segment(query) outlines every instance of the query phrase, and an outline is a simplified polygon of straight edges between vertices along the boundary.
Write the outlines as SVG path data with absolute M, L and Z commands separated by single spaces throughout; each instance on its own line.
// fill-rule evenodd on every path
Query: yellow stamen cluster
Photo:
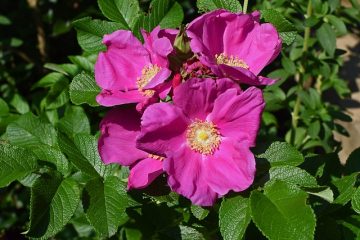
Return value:
M 138 88 L 138 91 L 142 93 L 144 96 L 151 97 L 154 95 L 155 91 L 151 90 L 146 90 L 142 89 L 150 82 L 150 80 L 162 69 L 156 65 L 146 65 L 142 70 L 141 76 L 138 78 L 136 83 Z
M 224 64 L 229 66 L 245 68 L 245 69 L 249 69 L 249 67 L 245 62 L 245 61 L 241 59 L 236 56 L 231 55 L 229 56 L 224 53 L 219 54 L 221 55 L 216 54 L 215 56 L 217 64 Z
M 220 133 L 216 127 L 213 123 L 199 120 L 195 120 L 193 123 L 188 126 L 186 134 L 187 141 L 191 149 L 204 155 L 213 154 L 214 152 L 219 146 L 221 142 L 221 138 Z
M 148 153 L 148 157 L 159 161 L 162 161 L 166 158 L 157 155 L 149 154 Z

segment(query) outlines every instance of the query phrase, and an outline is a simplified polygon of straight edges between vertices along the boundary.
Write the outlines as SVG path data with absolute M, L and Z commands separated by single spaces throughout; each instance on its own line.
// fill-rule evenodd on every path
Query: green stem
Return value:
M 293 112 L 292 113 L 292 123 L 293 131 L 291 135 L 293 141 L 295 129 L 297 128 L 298 124 L 299 115 L 301 103 L 300 95 L 298 93 L 297 96 Z M 304 55 L 308 50 L 308 46 L 310 37 L 311 30 L 310 27 L 305 27 L 304 36 L 304 43 L 302 51 Z M 307 10 L 306 19 L 310 18 L 312 14 L 312 0 L 308 0 Z M 298 91 L 302 90 L 299 87 L 299 89 Z M 304 68 L 304 74 L 306 70 Z M 300 87 L 302 88 L 304 87 L 302 86 Z
M 308 49 L 308 44 L 310 36 L 310 29 L 311 31 L 310 27 L 305 27 L 304 38 L 303 52 L 306 52 Z M 310 0 L 308 2 L 307 10 L 306 19 L 310 18 L 312 14 L 312 1 Z
M 246 14 L 248 6 L 248 0 L 244 0 L 243 9 L 243 13 Z

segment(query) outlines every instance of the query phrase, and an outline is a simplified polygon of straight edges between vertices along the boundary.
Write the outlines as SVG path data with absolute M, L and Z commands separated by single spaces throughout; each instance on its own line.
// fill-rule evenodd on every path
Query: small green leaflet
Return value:
M 238 13 L 242 11 L 242 7 L 239 1 L 237 0 L 198 0 L 197 2 L 197 6 L 199 10 L 199 12 L 209 12 L 218 9 L 225 9 L 235 13 Z
M 95 81 L 94 77 L 84 72 L 80 74 L 76 75 L 70 85 L 70 98 L 73 103 L 77 105 L 79 105 L 85 103 L 91 106 L 98 106 L 98 103 L 96 101 L 96 96 L 100 93 L 100 89 L 97 85 Z
M 77 31 L 77 36 L 78 42 L 82 49 L 89 52 L 97 52 L 101 51 L 106 50 L 106 46 L 102 44 L 102 39 L 105 34 L 108 34 L 120 29 L 126 29 L 126 26 L 120 23 L 117 23 L 100 20 L 94 20 L 89 17 L 87 17 L 77 20 L 72 23 Z

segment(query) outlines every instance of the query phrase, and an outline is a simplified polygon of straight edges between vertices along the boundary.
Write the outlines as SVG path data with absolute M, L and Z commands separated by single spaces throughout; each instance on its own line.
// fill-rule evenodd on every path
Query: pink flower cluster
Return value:
M 156 28 L 150 33 L 143 31 L 144 45 L 130 31 L 120 30 L 105 36 L 103 42 L 107 47 L 107 51 L 100 53 L 95 66 L 95 78 L 102 91 L 97 97 L 98 104 L 105 106 L 116 106 L 108 112 L 100 124 L 101 134 L 98 146 L 100 155 L 104 163 L 117 163 L 131 168 L 127 188 L 144 188 L 160 175 L 166 173 L 169 187 L 174 191 L 188 198 L 195 204 L 205 206 L 213 205 L 216 199 L 232 191 L 238 192 L 247 189 L 253 182 L 256 169 L 254 156 L 249 148 L 254 147 L 264 105 L 262 91 L 254 86 L 272 84 L 274 80 L 258 75 L 262 69 L 276 58 L 281 49 L 281 40 L 275 28 L 270 23 L 260 24 L 258 11 L 251 14 L 236 14 L 223 10 L 217 10 L 201 16 L 189 24 L 185 31 L 190 45 L 191 53 L 189 58 L 179 62 L 179 50 L 174 44 L 181 34 L 177 30 Z

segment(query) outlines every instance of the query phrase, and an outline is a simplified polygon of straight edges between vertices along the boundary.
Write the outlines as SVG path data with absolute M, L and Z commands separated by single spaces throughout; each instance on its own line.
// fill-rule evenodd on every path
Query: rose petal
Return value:
M 239 94 L 235 89 L 230 89 L 223 93 L 216 99 L 212 113 L 207 118 L 214 123 L 219 129 L 222 136 L 229 137 L 235 139 L 240 137 L 243 138 L 244 136 L 251 146 L 255 146 L 256 138 L 260 125 L 261 119 L 261 115 L 265 105 L 262 93 L 260 89 L 254 87 L 250 87 L 245 91 Z
M 138 138 L 137 145 L 139 148 L 151 153 L 161 156 L 167 156 L 167 151 L 179 148 L 184 143 L 185 137 L 185 131 L 188 125 L 189 120 L 185 117 L 181 109 L 171 104 L 165 103 L 158 103 L 150 106 L 146 109 L 142 117 L 141 128 L 141 133 Z
M 98 143 L 98 148 L 102 161 L 107 164 L 112 163 L 118 163 L 122 165 L 128 166 L 134 163 L 138 160 L 146 157 L 148 154 L 136 148 L 136 138 L 140 131 L 140 114 L 133 109 L 115 108 L 108 112 L 100 124 L 100 128 L 101 134 Z
M 109 107 L 119 105 L 133 103 L 138 103 L 146 100 L 148 98 L 144 96 L 136 89 L 135 89 L 127 91 L 123 92 L 124 91 L 118 91 L 102 90 L 100 94 L 96 97 L 96 100 L 100 105 Z
M 192 202 L 194 204 L 202 206 L 209 206 L 213 205 L 216 200 L 218 196 L 207 184 L 206 179 L 207 174 L 205 171 L 204 164 L 205 164 L 201 154 L 196 153 L 191 150 L 185 145 L 173 152 L 164 162 L 164 169 L 169 175 L 168 179 L 168 183 L 172 190 L 190 199 Z
M 230 138 L 223 139 L 219 149 L 212 155 L 207 156 L 206 163 L 203 171 L 206 172 L 206 181 L 213 191 L 222 196 L 226 194 L 231 190 L 238 192 L 247 189 L 253 182 L 256 168 L 254 155 L 252 153 L 249 149 L 248 143 L 245 141 L 239 142 Z
M 130 88 L 134 88 L 136 85 L 136 79 L 139 77 L 144 66 L 150 63 L 150 57 L 147 51 L 130 31 L 120 30 L 105 36 L 102 42 L 107 45 L 107 51 L 100 53 L 95 64 L 95 78 L 97 83 L 101 88 L 109 90 L 126 90 Z
M 187 81 L 174 89 L 174 94 L 173 98 L 174 104 L 182 109 L 186 115 L 193 120 L 198 119 L 205 120 L 207 116 L 212 110 L 214 101 L 218 95 L 225 91 L 230 87 L 234 87 L 239 88 L 231 80 L 227 79 L 219 79 L 216 81 L 212 79 L 198 79 L 194 78 Z
M 152 158 L 146 158 L 136 163 L 135 163 L 133 167 L 131 167 L 128 182 L 128 189 L 139 188 L 144 188 L 148 186 L 150 184 L 160 175 L 164 172 L 162 166 L 162 162 L 158 160 L 156 160 Z

